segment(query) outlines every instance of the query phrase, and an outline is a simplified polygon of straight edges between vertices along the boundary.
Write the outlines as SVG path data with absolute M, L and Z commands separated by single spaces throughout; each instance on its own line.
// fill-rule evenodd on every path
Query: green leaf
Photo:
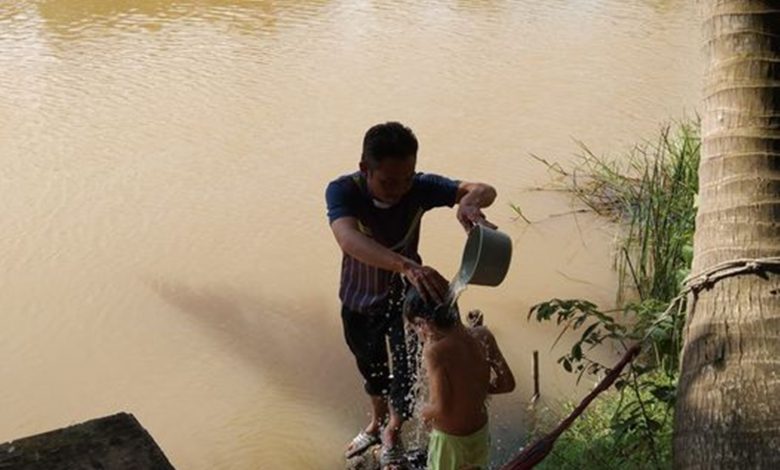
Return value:
M 582 350 L 579 342 L 572 347 L 571 354 L 572 358 L 576 361 L 580 361 L 582 358 Z
M 593 344 L 594 340 L 591 340 L 591 333 L 600 325 L 597 323 L 593 323 L 592 325 L 588 326 L 581 336 L 581 342 L 585 342 L 589 344 Z M 596 338 L 598 338 L 598 335 L 596 335 Z

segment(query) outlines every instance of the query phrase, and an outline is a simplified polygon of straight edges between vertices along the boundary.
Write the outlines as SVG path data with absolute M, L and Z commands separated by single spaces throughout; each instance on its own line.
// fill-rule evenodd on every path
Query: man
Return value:
M 481 209 L 493 204 L 497 192 L 487 184 L 460 182 L 439 175 L 416 173 L 418 141 L 410 129 L 397 122 L 389 122 L 371 127 L 365 134 L 359 171 L 336 179 L 327 186 L 326 197 L 330 226 L 343 254 L 340 293 L 345 338 L 365 381 L 365 389 L 370 397 L 372 414 L 369 425 L 352 440 L 345 454 L 347 458 L 355 456 L 381 440 L 383 462 L 398 462 L 402 457 L 399 435 L 403 420 L 409 417 L 411 409 L 409 394 L 412 379 L 407 358 L 402 317 L 404 280 L 416 288 L 427 301 L 443 304 L 448 294 L 448 282 L 433 268 L 423 264 L 417 250 L 422 213 L 437 207 L 458 205 L 457 220 L 469 231 L 476 223 L 495 227 L 487 221 Z M 390 373 L 385 337 L 389 339 L 393 369 Z

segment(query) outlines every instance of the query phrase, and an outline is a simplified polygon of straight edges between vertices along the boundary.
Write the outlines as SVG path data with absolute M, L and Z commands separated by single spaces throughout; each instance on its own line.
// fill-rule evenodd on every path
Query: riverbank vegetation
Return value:
M 691 266 L 700 142 L 698 121 L 686 121 L 663 127 L 656 140 L 638 145 L 626 156 L 616 159 L 596 156 L 585 146 L 574 168 L 566 169 L 537 157 L 556 176 L 557 186 L 573 195 L 578 204 L 615 222 L 619 233 L 616 249 L 616 261 L 620 282 L 617 308 L 606 310 L 585 299 L 553 299 L 533 306 L 528 316 L 541 322 L 556 321 L 564 331 L 576 332 L 578 340 L 558 362 L 566 371 L 578 375 L 578 379 L 599 377 L 614 364 L 602 364 L 590 354 L 596 346 L 605 345 L 624 351 L 633 344 L 642 343 L 642 352 L 611 389 L 600 396 L 558 441 L 552 452 L 538 469 L 670 468 L 674 404 L 686 304 L 685 296 L 678 295 Z M 548 409 L 538 409 L 535 435 L 540 436 L 563 416 Z M 564 406 L 563 415 L 575 407 L 575 403 Z

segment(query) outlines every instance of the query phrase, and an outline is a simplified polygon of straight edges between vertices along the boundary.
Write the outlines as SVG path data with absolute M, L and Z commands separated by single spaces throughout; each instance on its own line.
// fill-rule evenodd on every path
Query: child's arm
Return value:
M 515 388 L 515 379 L 512 372 L 499 348 L 494 336 L 490 331 L 485 328 L 488 353 L 488 360 L 492 369 L 495 373 L 495 377 L 492 378 L 488 389 L 488 393 L 493 394 L 499 394 L 512 392 Z
M 451 396 L 451 388 L 441 352 L 433 345 L 424 350 L 424 358 L 429 384 L 429 401 L 421 411 L 421 415 L 424 421 L 434 424 L 444 416 L 449 408 Z

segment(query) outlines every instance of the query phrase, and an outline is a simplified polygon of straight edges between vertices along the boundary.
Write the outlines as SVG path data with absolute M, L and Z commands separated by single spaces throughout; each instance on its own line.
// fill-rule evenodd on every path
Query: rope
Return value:
M 719 263 L 704 271 L 687 277 L 683 283 L 684 288 L 680 295 L 690 292 L 696 294 L 703 289 L 709 289 L 717 282 L 725 278 L 741 274 L 746 274 L 763 273 L 768 271 L 773 272 L 780 272 L 780 257 L 766 257 L 753 259 L 746 258 L 727 261 Z
M 647 333 L 640 342 L 644 343 L 657 325 L 664 321 L 672 314 L 673 310 L 677 307 L 677 314 L 680 315 L 683 305 L 683 301 L 690 292 L 697 296 L 702 289 L 710 289 L 719 281 L 726 278 L 742 274 L 762 274 L 766 272 L 780 272 L 780 257 L 763 257 L 765 258 L 747 259 L 749 258 L 736 259 L 719 263 L 701 272 L 686 277 L 683 282 L 683 287 L 678 295 L 671 300 L 667 308 L 650 326 Z

